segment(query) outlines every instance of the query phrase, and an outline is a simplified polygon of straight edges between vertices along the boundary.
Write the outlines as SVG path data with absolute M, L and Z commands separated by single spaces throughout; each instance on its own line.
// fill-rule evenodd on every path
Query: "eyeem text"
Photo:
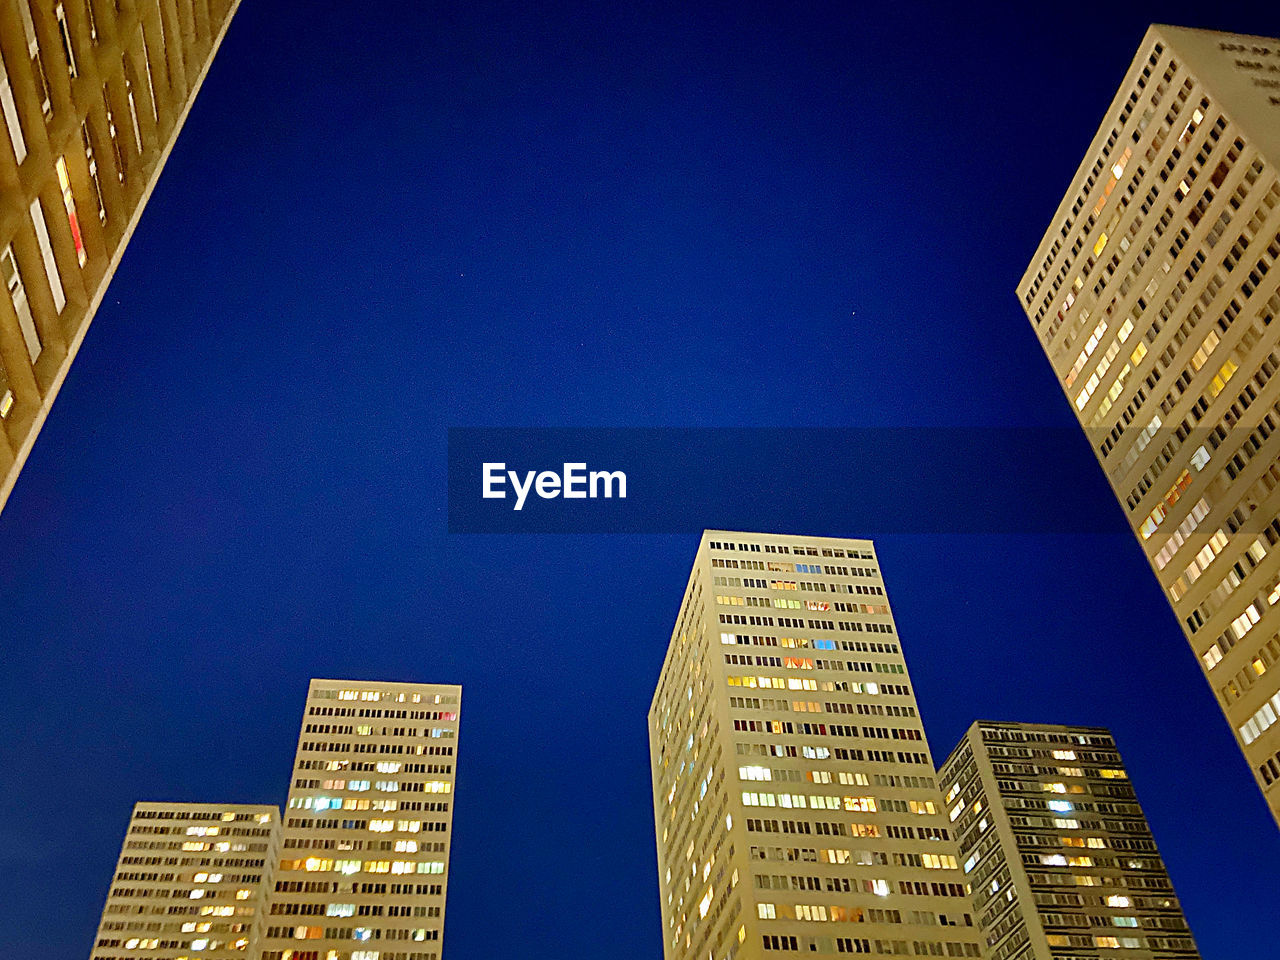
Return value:
M 507 495 L 506 485 L 508 481 L 515 495 L 514 511 L 521 510 L 531 490 L 542 499 L 554 499 L 561 497 L 566 499 L 609 498 L 626 499 L 626 474 L 621 471 L 588 471 L 585 463 L 563 463 L 561 472 L 547 470 L 526 472 L 522 475 L 514 470 L 507 470 L 504 462 L 484 462 L 483 467 L 483 481 L 482 496 L 486 499 L 505 499 Z

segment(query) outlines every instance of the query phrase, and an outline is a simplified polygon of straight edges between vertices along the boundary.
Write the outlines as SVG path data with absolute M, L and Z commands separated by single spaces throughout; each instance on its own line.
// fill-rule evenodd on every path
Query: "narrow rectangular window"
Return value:
M 142 41 L 142 49 L 148 87 L 154 122 L 159 123 L 158 111 L 151 63 L 145 29 L 140 26 L 139 30 Z
M 33 75 L 37 88 L 37 95 L 41 100 L 42 111 L 46 118 L 53 114 L 48 82 L 30 9 L 29 0 L 19 0 L 19 7 L 30 58 L 33 66 Z
M 16 105 L 7 71 L 2 59 L 0 59 L 0 108 L 3 112 L 9 135 L 17 162 L 21 165 L 27 154 L 27 149 L 19 121 Z
M 105 223 L 107 218 L 103 194 L 95 156 L 88 130 L 87 122 L 82 122 L 81 127 L 82 142 L 86 157 L 88 171 L 94 190 L 100 223 Z
M 9 386 L 7 375 L 1 363 L 0 366 L 0 420 L 6 419 L 12 408 L 15 398 Z
M 125 80 L 127 99 L 129 108 L 132 127 L 137 152 L 140 156 L 143 151 L 138 115 L 133 89 L 132 81 L 126 76 Z
M 30 205 L 30 213 L 56 310 L 61 314 L 66 302 L 65 295 L 56 263 L 40 201 L 37 197 Z
M 167 40 L 164 22 L 164 15 L 163 6 L 158 12 L 156 21 L 158 25 L 160 34 L 161 54 L 166 57 L 167 64 Z
M 34 364 L 40 355 L 42 347 L 30 308 L 24 286 L 10 245 L 6 247 L 0 257 L 0 270 L 10 297 L 25 343 L 30 360 Z
M 70 33 L 63 4 L 59 3 L 55 8 L 55 16 L 57 20 L 63 50 L 69 74 L 72 79 L 78 78 L 78 71 L 71 42 Z
M 126 175 L 126 164 L 123 150 L 120 145 L 118 133 L 110 103 L 110 83 L 103 87 L 102 94 L 108 133 L 118 181 L 124 183 Z
M 70 227 L 79 265 L 83 268 L 87 259 L 87 255 L 84 245 L 77 214 L 75 202 L 64 157 L 59 157 L 55 163 L 55 167 Z

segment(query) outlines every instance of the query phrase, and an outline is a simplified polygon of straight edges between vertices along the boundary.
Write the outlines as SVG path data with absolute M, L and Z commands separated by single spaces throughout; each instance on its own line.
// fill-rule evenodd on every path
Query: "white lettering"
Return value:
M 551 471 L 543 471 L 537 476 L 536 488 L 538 495 L 543 499 L 555 499 L 559 494 L 561 482 L 559 475 Z
M 588 471 L 585 462 L 564 462 L 560 474 L 552 470 L 519 472 L 515 470 L 507 470 L 504 462 L 485 462 L 482 466 L 482 498 L 487 499 L 503 499 L 507 497 L 506 485 L 508 481 L 515 493 L 514 511 L 522 510 L 531 491 L 536 491 L 540 499 L 547 499 L 626 498 L 626 474 L 622 471 Z
M 496 489 L 494 485 L 501 486 L 506 482 L 502 472 L 505 468 L 505 463 L 493 463 L 485 462 L 483 466 L 483 483 L 482 498 L 506 498 L 505 490 Z
M 590 497 L 597 498 L 597 480 L 603 480 L 604 492 L 603 496 L 610 499 L 613 495 L 612 491 L 614 480 L 618 485 L 618 497 L 626 499 L 626 474 L 621 471 L 592 471 L 589 476 L 590 488 Z
M 588 494 L 586 486 L 586 463 L 563 463 L 563 495 L 566 499 L 575 498 L 586 498 Z M 575 487 L 575 482 L 581 486 Z
M 520 484 L 518 474 L 514 471 L 507 471 L 517 495 L 517 500 L 513 510 L 518 511 L 522 509 L 524 503 L 530 489 L 533 485 L 535 476 L 535 471 L 529 471 L 526 475 L 526 481 L 523 487 Z

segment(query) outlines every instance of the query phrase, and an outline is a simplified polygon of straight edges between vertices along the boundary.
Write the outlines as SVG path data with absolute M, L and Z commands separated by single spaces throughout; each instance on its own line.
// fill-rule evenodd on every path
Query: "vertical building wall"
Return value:
M 1145 39 L 1018 288 L 1019 299 L 1213 690 L 1275 815 L 1280 818 L 1280 529 L 1280 325 L 1280 308 L 1280 41 L 1156 25 Z
M 280 847 L 280 812 L 275 806 L 148 802 L 135 805 L 90 960 L 168 960 L 195 955 L 210 960 L 242 960 L 255 956 L 274 866 Z
M 862 953 L 896 956 L 979 957 L 979 938 L 899 643 L 871 541 L 708 531 L 699 547 L 648 717 L 665 957 L 669 960 Z
M 439 960 L 443 933 L 461 690 L 460 686 L 314 679 L 309 688 L 285 817 L 282 851 L 271 897 L 261 960 Z
M 0 202 L 0 271 L 9 295 L 0 297 L 0 510 L 4 505 L 104 293 L 239 0 L 0 0 Z
M 1121 951 L 1130 960 L 1195 960 L 1199 956 L 1151 834 L 1110 733 L 1104 728 L 976 722 L 940 769 L 949 818 L 959 838 L 963 868 L 973 888 L 973 901 L 991 960 L 1070 960 Z

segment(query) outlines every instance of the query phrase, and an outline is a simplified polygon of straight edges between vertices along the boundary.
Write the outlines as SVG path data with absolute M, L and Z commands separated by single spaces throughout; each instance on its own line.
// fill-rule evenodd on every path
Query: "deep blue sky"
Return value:
M 446 943 L 449 960 L 484 960 L 512 942 L 529 960 L 661 955 L 644 719 L 697 536 L 452 536 L 445 534 L 445 430 L 451 426 L 952 426 L 972 428 L 972 452 L 954 470 L 984 471 L 992 426 L 1066 426 L 1074 422 L 1012 292 L 1150 20 L 1280 36 L 1280 6 L 1231 2 L 1009 8 L 784 4 L 365 4 L 245 0 L 0 524 L 0 763 L 7 796 L 0 828 L 0 956 L 63 960 L 87 957 L 130 807 L 138 799 L 282 802 L 309 676 L 460 682 L 465 686 Z M 933 750 L 940 760 L 975 717 L 1103 724 L 1114 730 L 1206 960 L 1280 957 L 1280 838 L 1173 618 L 1082 440 L 1077 471 L 1060 475 L 1061 488 L 1092 487 L 1113 532 L 1069 535 L 883 535 L 876 541 Z M 804 477 L 776 475 L 770 486 L 807 534 L 858 536 L 838 504 L 807 496 Z M 774 528 L 769 496 L 704 518 L 707 527 Z M 848 484 L 884 493 L 870 474 Z

